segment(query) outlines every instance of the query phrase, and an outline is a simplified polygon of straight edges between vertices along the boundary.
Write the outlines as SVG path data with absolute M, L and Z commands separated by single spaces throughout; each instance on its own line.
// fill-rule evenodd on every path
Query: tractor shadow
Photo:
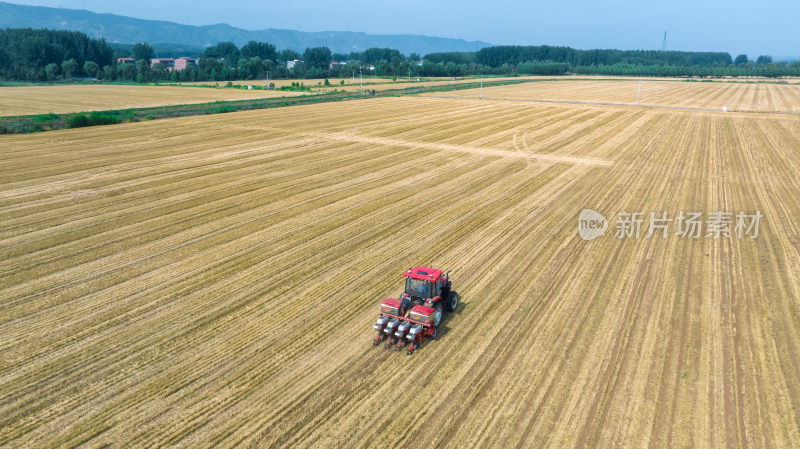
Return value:
M 444 314 L 438 330 L 438 336 L 437 340 L 425 339 L 421 348 L 428 344 L 435 343 L 442 340 L 446 339 L 450 328 L 448 324 L 455 315 L 459 315 L 469 306 L 460 296 L 459 303 L 455 311 Z

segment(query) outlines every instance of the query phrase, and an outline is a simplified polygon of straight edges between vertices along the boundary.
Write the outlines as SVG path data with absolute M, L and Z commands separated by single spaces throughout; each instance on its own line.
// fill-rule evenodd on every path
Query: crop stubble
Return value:
M 799 325 L 798 182 L 800 125 L 796 117 L 424 98 L 388 98 L 4 137 L 0 183 L 0 442 L 4 445 L 94 445 L 123 440 L 135 445 L 361 447 L 392 444 L 419 446 L 691 446 L 791 447 L 800 445 Z M 411 358 L 368 345 L 379 299 L 399 290 L 402 270 L 417 263 L 451 268 L 463 302 L 438 341 L 427 343 Z M 761 211 L 765 216 L 758 239 L 616 239 L 612 232 L 590 243 L 578 239 L 576 214 L 586 206 L 612 217 L 619 211 Z
M 271 90 L 220 89 L 201 87 L 174 86 L 120 85 L 63 85 L 41 86 L 8 86 L 0 87 L 0 116 L 27 115 L 53 113 L 69 113 L 86 111 L 122 109 L 213 102 L 296 96 L 302 94 L 298 92 Z
M 791 113 L 796 114 L 800 112 L 800 86 L 793 84 L 731 82 L 718 81 L 712 82 L 690 82 L 674 80 L 645 80 L 641 82 L 641 93 L 638 80 L 623 80 L 590 81 L 580 80 L 544 81 L 519 85 L 487 87 L 483 89 L 483 97 L 489 99 L 533 100 L 612 103 L 630 105 L 635 105 L 638 97 L 641 105 L 682 108 L 709 109 L 735 111 L 782 113 Z M 480 89 L 466 89 L 447 93 L 448 96 L 469 97 L 480 97 Z

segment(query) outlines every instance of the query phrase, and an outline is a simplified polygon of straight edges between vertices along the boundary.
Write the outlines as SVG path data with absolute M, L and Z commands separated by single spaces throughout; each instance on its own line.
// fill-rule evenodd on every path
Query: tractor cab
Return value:
M 404 296 L 410 297 L 412 301 L 419 303 L 426 302 L 430 299 L 443 296 L 449 289 L 450 285 L 447 274 L 443 275 L 442 270 L 425 267 L 416 267 L 408 270 L 404 273 L 405 283 Z

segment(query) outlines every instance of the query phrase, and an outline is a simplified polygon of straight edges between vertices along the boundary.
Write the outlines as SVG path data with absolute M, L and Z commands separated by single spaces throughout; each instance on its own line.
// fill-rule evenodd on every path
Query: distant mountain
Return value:
M 92 37 L 104 38 L 111 43 L 127 43 L 146 42 L 152 44 L 178 44 L 190 47 L 207 47 L 223 41 L 231 41 L 240 46 L 252 40 L 268 42 L 280 49 L 290 49 L 300 52 L 309 47 L 328 46 L 332 52 L 347 53 L 373 47 L 394 48 L 405 54 L 415 52 L 422 55 L 435 52 L 464 51 L 473 51 L 492 45 L 485 42 L 417 35 L 375 35 L 358 32 L 339 31 L 305 32 L 291 30 L 269 29 L 250 31 L 223 24 L 200 26 L 183 25 L 172 22 L 140 19 L 110 14 L 99 14 L 84 10 L 30 6 L 0 2 L 0 28 L 34 28 L 65 29 L 83 32 Z

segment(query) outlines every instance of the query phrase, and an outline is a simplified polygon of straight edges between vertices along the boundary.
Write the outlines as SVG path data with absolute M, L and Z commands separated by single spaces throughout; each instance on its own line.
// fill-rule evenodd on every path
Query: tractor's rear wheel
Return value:
M 437 328 L 441 322 L 442 317 L 443 313 L 443 309 L 442 302 L 440 301 L 435 304 L 434 309 L 435 307 L 434 318 L 434 327 Z
M 451 291 L 447 302 L 447 308 L 449 312 L 452 312 L 456 310 L 458 306 L 459 301 L 459 297 L 456 291 Z

